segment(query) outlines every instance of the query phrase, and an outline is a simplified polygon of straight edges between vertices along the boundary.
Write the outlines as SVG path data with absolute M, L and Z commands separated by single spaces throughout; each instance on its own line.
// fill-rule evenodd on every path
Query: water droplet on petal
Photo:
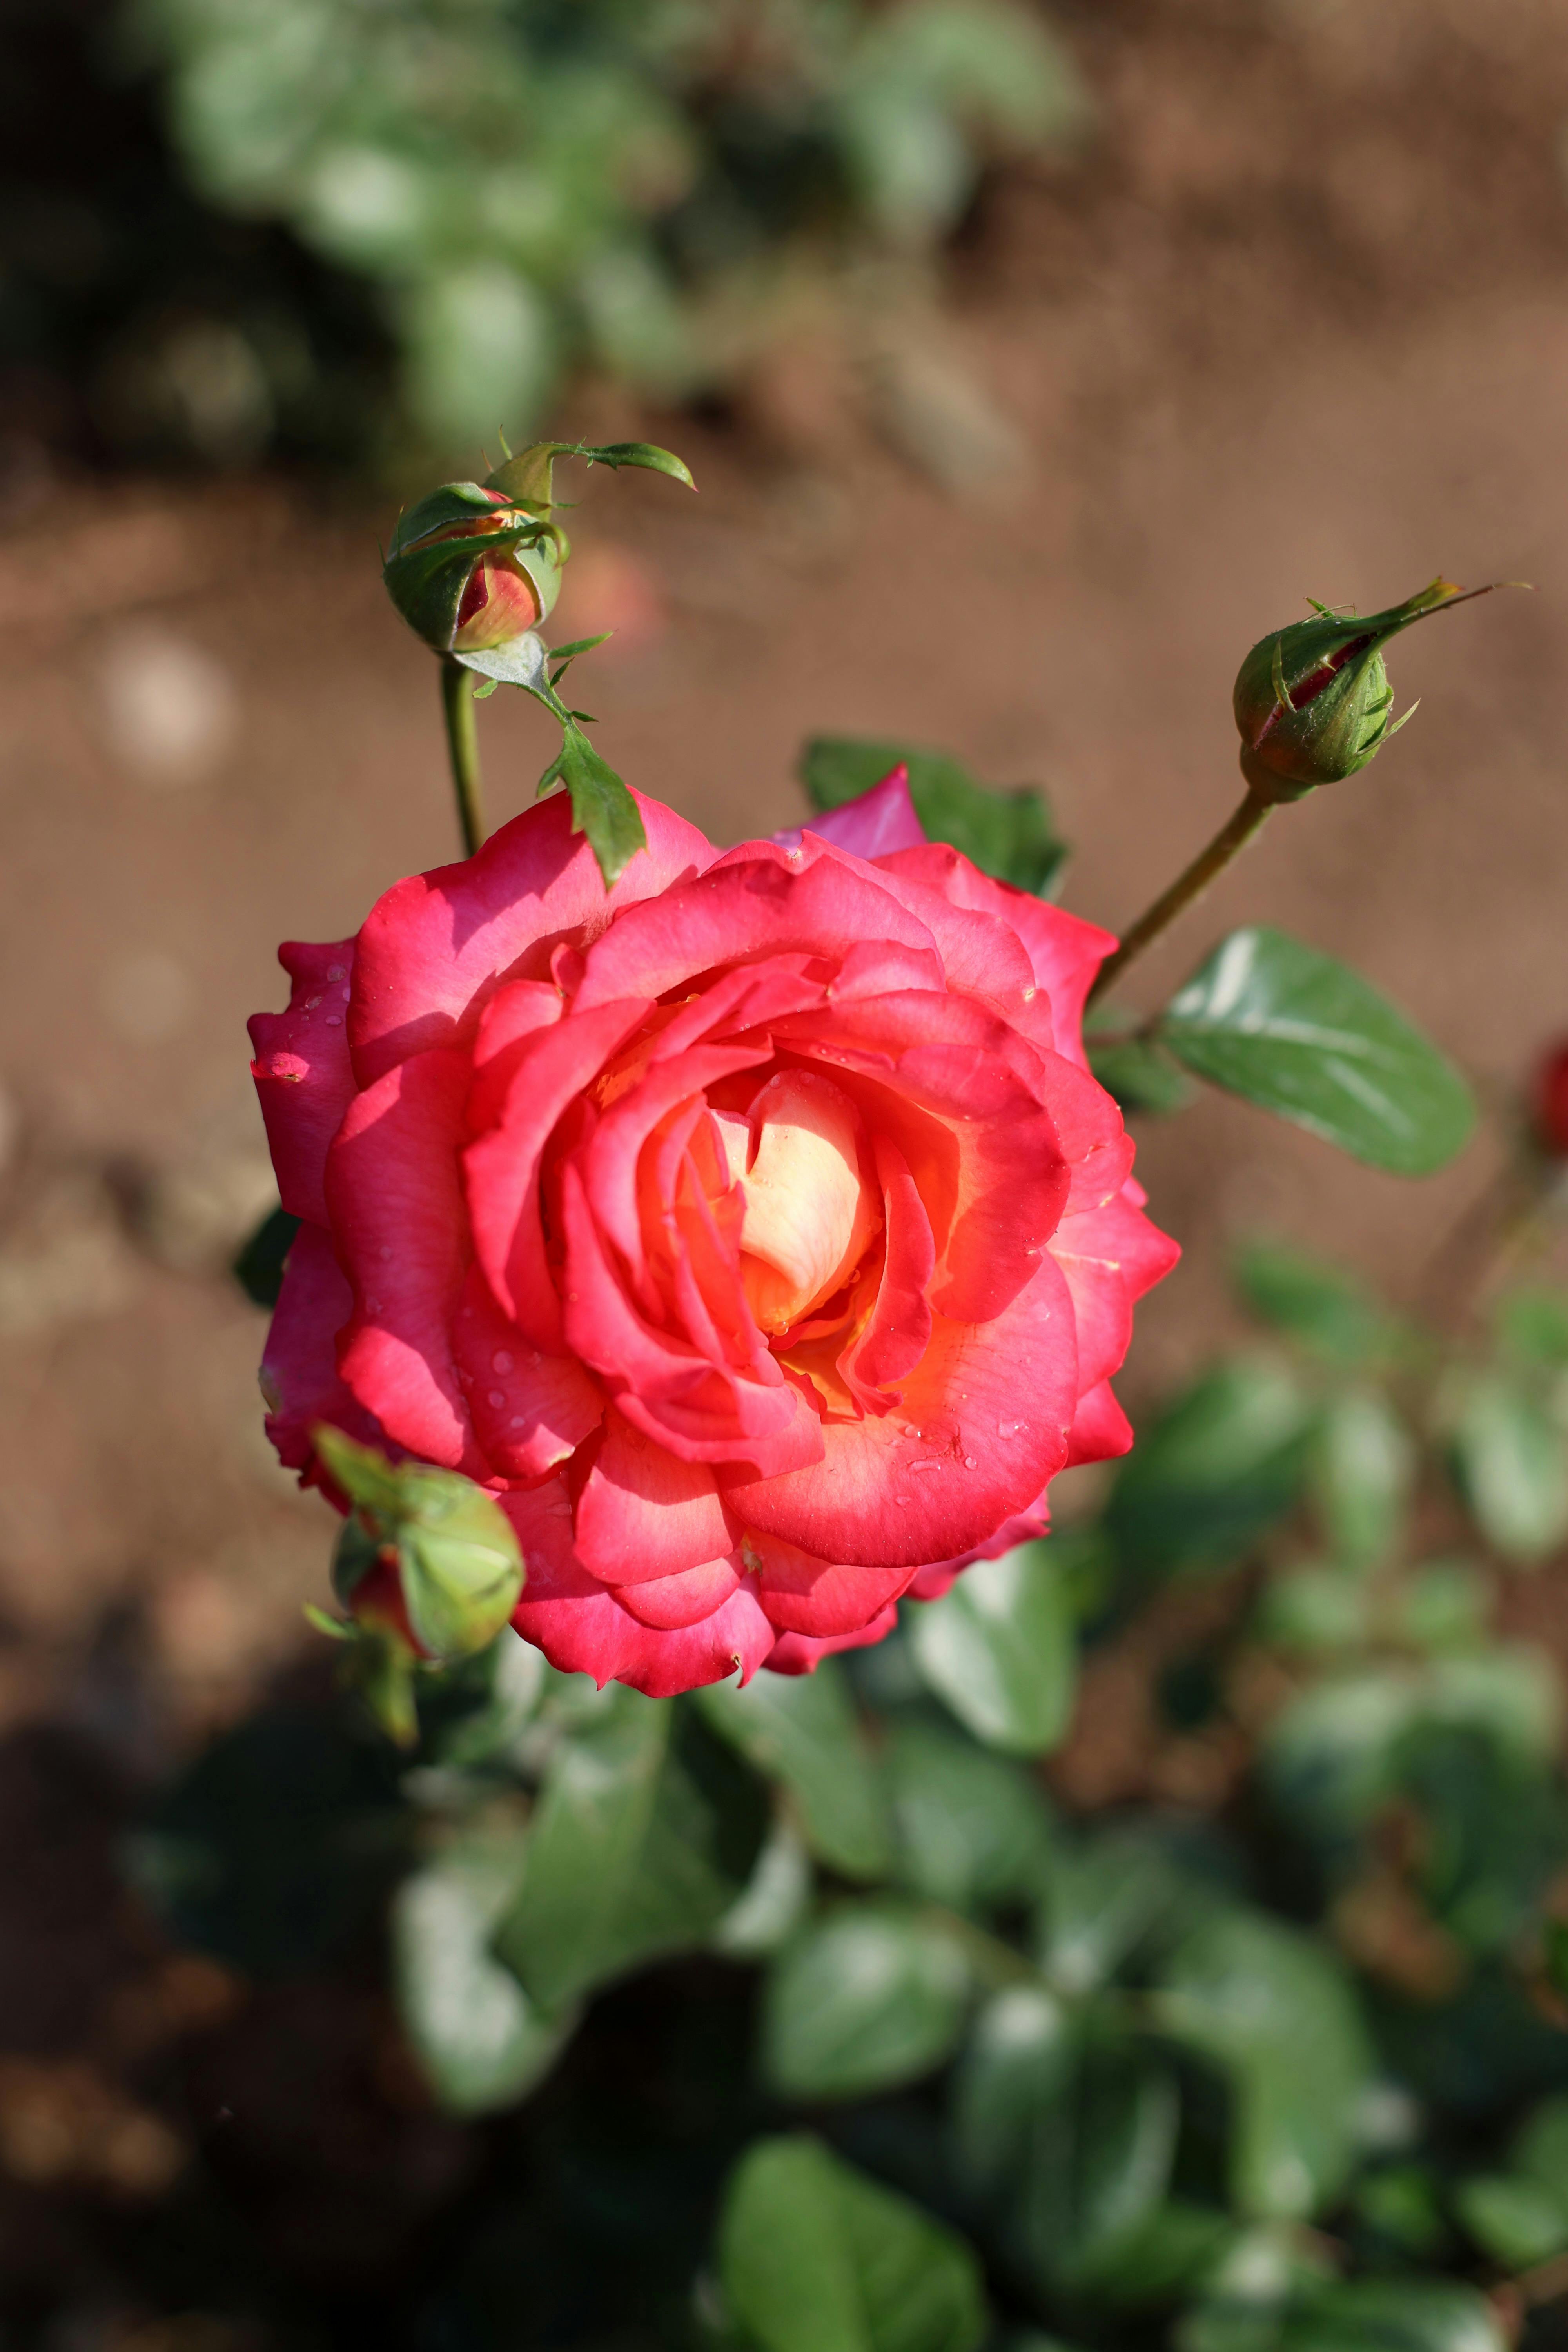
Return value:
M 342 982 L 346 976 L 346 968 L 336 964 L 328 968 L 326 977 L 329 982 Z
M 504 1405 L 506 1402 L 504 1392 L 499 1390 L 492 1390 L 487 1392 L 487 1401 L 491 1409 L 498 1409 Z
M 963 1459 L 964 1467 L 968 1470 L 973 1471 L 978 1467 L 977 1458 L 967 1454 Z
M 498 1349 L 492 1357 L 492 1371 L 504 1376 L 511 1372 L 514 1361 L 512 1355 L 505 1349 Z
M 524 1414 L 518 1413 L 510 1416 L 508 1425 L 511 1430 L 521 1430 L 526 1424 Z
M 321 996 L 318 994 L 305 1000 L 303 1010 L 315 1010 L 321 1003 Z
M 330 1014 L 325 1017 L 324 1026 L 339 1027 L 342 1025 L 342 1017 L 339 1014 Z

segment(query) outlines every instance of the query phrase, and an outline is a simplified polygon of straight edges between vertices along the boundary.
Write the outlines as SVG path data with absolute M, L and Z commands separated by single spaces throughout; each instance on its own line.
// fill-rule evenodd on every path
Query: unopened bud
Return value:
M 1255 794 L 1273 802 L 1292 802 L 1322 784 L 1341 781 L 1363 768 L 1414 712 L 1415 705 L 1396 721 L 1391 718 L 1394 695 L 1384 665 L 1383 647 L 1393 636 L 1431 614 L 1488 590 L 1464 591 L 1441 577 L 1402 604 L 1363 618 L 1316 605 L 1314 617 L 1273 633 L 1253 647 L 1237 676 L 1233 708 L 1243 747 L 1239 764 Z
M 1532 1123 L 1536 1139 L 1542 1151 L 1552 1159 L 1568 1161 L 1568 1040 L 1550 1050 L 1538 1066 L 1533 1084 Z
M 333 1580 L 340 1600 L 357 1622 L 373 1622 L 379 1633 L 402 1636 L 424 1660 L 443 1664 L 480 1651 L 509 1621 L 522 1587 L 525 1573 L 516 1533 L 494 1497 L 461 1475 L 412 1461 L 396 1464 L 328 1426 L 315 1431 L 315 1445 L 326 1470 L 353 1507 L 334 1559 Z
M 504 466 L 483 485 L 468 482 L 446 484 L 399 518 L 384 566 L 384 584 L 404 618 L 432 648 L 443 654 L 489 650 L 512 641 L 542 622 L 554 604 L 569 543 L 549 516 L 549 498 L 531 499 L 500 480 L 511 468 Z

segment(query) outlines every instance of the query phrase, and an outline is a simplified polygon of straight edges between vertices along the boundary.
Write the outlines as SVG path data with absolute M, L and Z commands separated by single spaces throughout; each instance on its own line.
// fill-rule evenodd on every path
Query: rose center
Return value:
M 760 1328 L 776 1336 L 799 1321 L 846 1283 L 880 1226 L 880 1212 L 868 1195 L 860 1175 L 858 1115 L 848 1098 L 831 1081 L 809 1072 L 785 1070 L 769 1080 L 753 1101 L 749 1117 L 716 1111 L 713 1115 L 742 1207 L 740 1267 L 748 1302 Z

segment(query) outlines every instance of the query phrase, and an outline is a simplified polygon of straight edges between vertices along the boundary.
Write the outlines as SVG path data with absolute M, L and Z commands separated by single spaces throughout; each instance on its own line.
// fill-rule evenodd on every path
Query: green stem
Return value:
M 1124 936 L 1118 950 L 1102 967 L 1087 1002 L 1091 1005 L 1121 978 L 1134 961 L 1193 904 L 1261 828 L 1276 803 L 1249 789 L 1237 809 L 1200 855 L 1151 906 Z
M 449 657 L 443 658 L 441 675 L 443 708 L 450 763 L 465 854 L 471 856 L 481 845 L 486 836 L 474 705 L 472 698 L 473 676 L 464 666 Z

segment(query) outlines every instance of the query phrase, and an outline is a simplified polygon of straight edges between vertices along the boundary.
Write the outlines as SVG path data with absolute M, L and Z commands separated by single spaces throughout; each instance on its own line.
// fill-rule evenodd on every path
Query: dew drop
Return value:
M 316 1009 L 321 1003 L 321 996 L 318 994 L 309 998 L 305 1001 L 303 1009 L 310 1010 Z
M 896 1496 L 892 1499 L 897 1507 L 907 1507 L 911 1499 L 908 1496 Z
M 498 1349 L 492 1357 L 492 1370 L 495 1373 L 505 1376 L 513 1370 L 514 1360 L 512 1355 L 505 1349 Z
M 330 1014 L 325 1017 L 324 1026 L 339 1027 L 342 1025 L 342 1017 L 339 1014 Z
M 329 982 L 342 982 L 346 976 L 346 968 L 336 964 L 328 968 L 326 977 Z
M 929 1458 L 912 1463 L 909 1466 L 913 1473 L 923 1473 L 942 1470 L 945 1465 L 940 1458 Z
M 491 1409 L 500 1409 L 506 1402 L 504 1392 L 499 1390 L 492 1390 L 487 1392 L 487 1401 Z
M 967 1454 L 963 1459 L 963 1465 L 967 1470 L 973 1471 L 978 1467 L 977 1458 Z
M 352 1001 L 352 989 L 346 986 L 341 992 L 342 1002 L 346 1004 Z

